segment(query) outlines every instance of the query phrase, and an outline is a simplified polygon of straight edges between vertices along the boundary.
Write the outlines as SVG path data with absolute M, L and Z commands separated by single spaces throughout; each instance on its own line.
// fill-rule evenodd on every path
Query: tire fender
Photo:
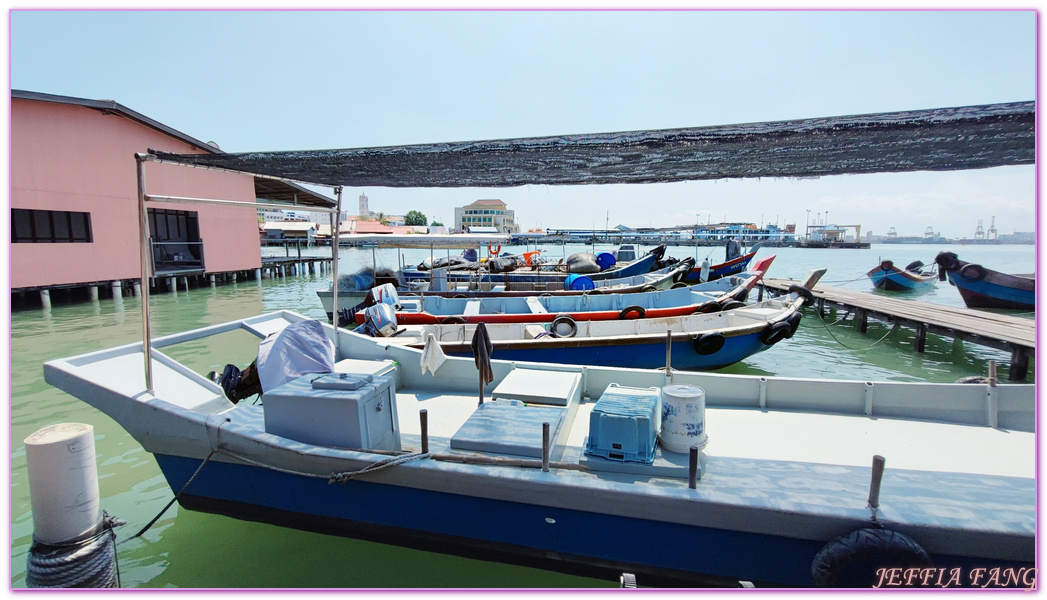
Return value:
M 634 305 L 625 308 L 621 310 L 617 318 L 620 320 L 624 320 L 630 318 L 645 318 L 646 310 L 640 306 Z M 634 317 L 629 317 L 628 315 L 632 314 L 634 313 L 637 315 Z
M 769 346 L 773 345 L 787 337 L 792 325 L 785 321 L 777 321 L 769 325 L 761 334 L 760 338 L 763 343 Z
M 558 314 L 553 320 L 550 325 L 550 331 L 555 337 L 564 338 L 574 337 L 577 332 L 577 325 L 574 319 L 568 314 Z M 567 331 L 560 331 L 566 326 Z
M 796 293 L 804 299 L 804 305 L 810 305 L 814 304 L 815 300 L 813 293 L 805 287 L 798 284 L 793 284 L 788 287 L 788 292 L 792 293 Z
M 964 279 L 971 282 L 977 282 L 983 280 L 987 274 L 985 268 L 977 264 L 968 264 L 959 271 L 959 275 Z
M 725 342 L 725 336 L 721 333 L 717 332 L 713 332 L 700 335 L 692 341 L 692 345 L 695 351 L 700 355 L 707 356 L 715 353 L 723 347 Z
M 869 527 L 856 530 L 845 536 L 840 537 L 826 544 L 813 559 L 811 567 L 812 581 L 815 586 L 825 588 L 871 588 L 878 582 L 877 569 L 898 567 L 905 568 L 924 568 L 932 566 L 929 555 L 918 543 L 903 534 L 889 529 Z

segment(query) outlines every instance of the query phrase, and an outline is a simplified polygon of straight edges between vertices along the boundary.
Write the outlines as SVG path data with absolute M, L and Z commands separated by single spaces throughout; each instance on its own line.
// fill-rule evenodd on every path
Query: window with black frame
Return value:
M 93 243 L 90 213 L 82 212 L 43 210 L 11 208 L 11 243 Z
M 148 209 L 148 216 L 153 248 L 154 270 L 158 271 L 176 269 L 202 269 L 204 264 L 202 242 L 200 238 L 198 212 L 158 209 Z

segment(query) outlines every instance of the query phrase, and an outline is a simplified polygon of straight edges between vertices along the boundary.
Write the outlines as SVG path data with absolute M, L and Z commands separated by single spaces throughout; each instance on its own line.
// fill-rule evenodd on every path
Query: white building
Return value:
M 515 223 L 515 212 L 508 209 L 506 204 L 500 200 L 494 199 L 481 199 L 467 206 L 455 208 L 454 219 L 454 228 L 460 231 L 469 231 L 469 227 L 493 227 L 502 233 L 519 233 L 519 226 Z

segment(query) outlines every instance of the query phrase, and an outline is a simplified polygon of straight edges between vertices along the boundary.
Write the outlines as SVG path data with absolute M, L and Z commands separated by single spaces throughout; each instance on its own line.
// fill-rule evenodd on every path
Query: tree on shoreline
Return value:
M 425 226 L 428 221 L 426 215 L 416 210 L 411 210 L 405 215 L 404 222 L 406 226 Z

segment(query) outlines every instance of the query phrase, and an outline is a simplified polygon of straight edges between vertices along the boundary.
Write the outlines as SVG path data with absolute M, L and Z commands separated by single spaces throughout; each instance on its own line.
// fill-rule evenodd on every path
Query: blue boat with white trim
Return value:
M 1010 275 L 986 268 L 981 265 L 959 260 L 955 253 L 942 251 L 938 254 L 935 260 L 939 268 L 939 276 L 944 282 L 946 275 L 952 285 L 957 288 L 968 308 L 987 308 L 1035 311 L 1035 275 Z

